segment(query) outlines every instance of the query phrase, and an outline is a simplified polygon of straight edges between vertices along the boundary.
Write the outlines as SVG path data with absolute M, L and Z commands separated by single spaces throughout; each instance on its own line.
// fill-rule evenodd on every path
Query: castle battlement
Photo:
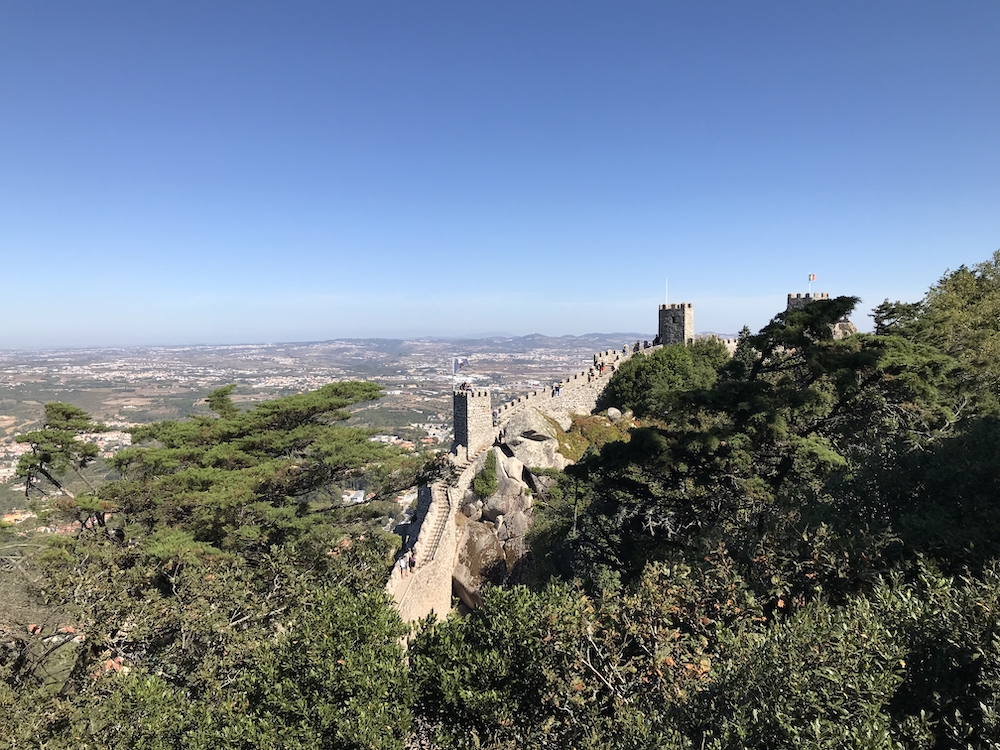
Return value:
M 803 308 L 814 301 L 829 300 L 830 296 L 828 292 L 821 292 L 814 294 L 788 293 L 787 300 L 786 311 L 799 310 Z
M 658 335 L 654 343 L 665 345 L 674 344 L 686 344 L 694 338 L 694 316 L 692 303 L 673 303 L 659 305 L 658 323 Z
M 695 338 L 699 340 L 704 339 L 713 339 L 721 342 L 726 345 L 735 345 L 739 342 L 738 338 L 725 338 L 717 335 L 707 334 L 700 334 Z
M 464 446 L 470 456 L 493 442 L 493 421 L 491 411 L 491 393 L 487 390 L 454 390 L 453 396 L 454 430 L 455 446 Z
M 469 399 L 490 398 L 490 392 L 487 390 L 453 390 L 453 396 Z

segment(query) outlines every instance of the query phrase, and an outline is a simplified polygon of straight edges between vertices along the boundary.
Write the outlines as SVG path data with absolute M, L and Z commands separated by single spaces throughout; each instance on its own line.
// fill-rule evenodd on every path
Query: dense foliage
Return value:
M 399 747 L 409 727 L 411 694 L 399 642 L 405 631 L 383 590 L 395 539 L 370 523 L 363 508 L 345 508 L 324 498 L 323 487 L 352 475 L 364 475 L 371 493 L 411 484 L 419 467 L 415 459 L 368 439 L 369 433 L 342 425 L 350 405 L 378 397 L 378 387 L 363 383 L 338 383 L 239 412 L 224 387 L 207 398 L 218 417 L 159 423 L 134 430 L 135 447 L 119 452 L 112 461 L 122 477 L 70 502 L 100 523 L 83 524 L 77 537 L 57 537 L 35 561 L 39 590 L 62 620 L 86 635 L 79 644 L 47 622 L 46 640 L 4 650 L 0 688 L 0 737 L 9 745 L 43 744 L 47 747 L 240 747 Z M 39 448 L 28 468 L 55 477 L 75 455 L 88 456 L 92 450 L 62 436 L 73 431 L 93 431 L 89 418 L 63 405 L 53 405 L 44 430 L 27 436 Z M 70 655 L 71 670 L 62 675 L 47 668 L 56 650 Z
M 17 442 L 26 443 L 31 450 L 20 457 L 15 474 L 24 479 L 25 496 L 30 498 L 33 489 L 41 494 L 46 494 L 40 485 L 45 484 L 58 494 L 73 497 L 60 478 L 70 469 L 77 477 L 86 482 L 81 470 L 94 461 L 98 454 L 97 444 L 77 439 L 82 435 L 105 431 L 106 427 L 92 421 L 87 413 L 78 407 L 63 402 L 53 402 L 44 405 L 45 418 L 41 429 L 16 436 Z
M 631 410 L 646 420 L 624 440 L 587 453 L 535 504 L 534 553 L 539 584 L 487 592 L 484 606 L 469 616 L 423 630 L 410 652 L 420 696 L 416 710 L 432 719 L 447 747 L 773 748 L 1000 747 L 1000 599 L 997 586 L 1000 551 L 1000 434 L 998 358 L 989 354 L 1000 337 L 1000 253 L 989 262 L 947 274 L 918 305 L 885 302 L 876 311 L 876 332 L 835 337 L 836 324 L 853 310 L 857 300 L 845 296 L 781 314 L 757 334 L 743 333 L 735 356 L 727 360 L 695 347 L 671 346 L 622 366 L 605 393 L 605 405 Z
M 370 384 L 339 384 L 240 413 L 222 390 L 208 397 L 218 418 L 159 424 L 137 431 L 138 447 L 119 453 L 114 463 L 122 478 L 72 502 L 104 523 L 52 543 L 36 564 L 40 591 L 88 633 L 57 691 L 36 667 L 44 656 L 25 648 L 0 664 L 0 736 L 9 744 L 54 747 L 402 747 L 413 729 L 442 748 L 1000 748 L 1000 252 L 986 263 L 946 274 L 919 304 L 880 304 L 872 334 L 834 335 L 858 300 L 844 296 L 778 315 L 756 335 L 744 330 L 733 358 L 712 342 L 666 347 L 628 361 L 613 377 L 602 404 L 634 412 L 637 422 L 584 419 L 570 433 L 580 461 L 538 484 L 528 584 L 485 589 L 482 607 L 464 616 L 421 624 L 403 659 L 403 628 L 382 593 L 392 541 L 323 497 L 323 486 L 347 474 L 364 474 L 371 490 L 411 482 L 419 467 L 341 424 L 347 405 L 378 395 Z M 85 416 L 55 407 L 29 469 L 38 483 L 84 459 L 69 434 L 90 425 Z M 491 495 L 489 470 L 482 472 L 475 492 Z

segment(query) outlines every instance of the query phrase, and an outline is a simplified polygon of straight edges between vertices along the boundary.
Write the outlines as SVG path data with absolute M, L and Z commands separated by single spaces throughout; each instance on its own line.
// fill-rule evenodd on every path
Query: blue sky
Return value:
M 761 327 L 816 272 L 815 290 L 863 297 L 857 323 L 883 298 L 916 300 L 946 269 L 984 261 L 1000 244 L 1000 2 L 977 2 L 349 2 L 61 2 L 2 0 L 0 30 L 0 349 L 90 345 L 303 341 L 338 337 L 653 331 L 667 276 L 672 300 L 696 304 L 696 329 L 726 332 Z

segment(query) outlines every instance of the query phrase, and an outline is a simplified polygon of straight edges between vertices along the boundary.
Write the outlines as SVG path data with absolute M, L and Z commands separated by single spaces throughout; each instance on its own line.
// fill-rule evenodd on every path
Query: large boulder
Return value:
M 532 501 L 529 488 L 524 482 L 522 478 L 524 472 L 523 465 L 520 460 L 506 456 L 500 449 L 495 448 L 497 459 L 497 492 L 490 497 L 484 500 L 481 510 L 481 519 L 498 522 L 498 516 L 504 515 L 530 507 Z
M 498 490 L 496 494 L 500 495 L 513 496 L 521 494 L 527 489 L 527 485 L 519 478 L 515 478 L 508 476 L 498 470 Z
M 513 456 L 507 456 L 501 453 L 499 457 L 501 460 L 499 465 L 501 466 L 505 475 L 510 478 L 520 480 L 523 485 L 524 471 L 524 464 L 517 458 Z
M 528 406 L 516 414 L 505 425 L 503 433 L 503 441 L 521 464 L 528 467 L 554 468 L 561 470 L 566 466 L 567 460 L 558 452 L 559 446 L 556 436 L 558 428 L 536 409 Z
M 484 580 L 484 575 L 497 571 L 506 571 L 506 552 L 490 525 L 476 523 L 467 524 L 452 577 L 455 591 L 466 605 L 471 608 L 477 607 L 481 602 L 480 590 Z
M 523 537 L 527 530 L 530 523 L 530 510 L 517 510 L 504 516 L 504 529 L 508 539 L 514 538 Z
M 487 500 L 483 505 L 481 514 L 484 519 L 496 522 L 499 516 L 507 515 L 521 507 L 519 500 L 519 495 L 510 496 L 498 493 Z
M 554 477 L 540 474 L 531 474 L 531 481 L 533 486 L 536 491 L 545 491 L 556 485 L 558 480 Z
M 467 502 L 462 508 L 463 513 L 470 521 L 477 521 L 481 519 L 482 515 L 482 511 L 484 504 L 482 500 L 478 499 L 475 499 L 470 502 Z

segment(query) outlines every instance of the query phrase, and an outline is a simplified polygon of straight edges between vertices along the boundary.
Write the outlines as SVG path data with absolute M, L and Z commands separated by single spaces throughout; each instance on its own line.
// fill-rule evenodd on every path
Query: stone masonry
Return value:
M 803 309 L 808 305 L 816 301 L 826 301 L 830 299 L 829 293 L 825 292 L 814 294 L 788 293 L 787 300 L 786 312 L 798 311 Z M 857 333 L 857 328 L 850 320 L 845 317 L 832 325 L 833 335 L 835 339 L 840 339 L 853 334 Z
M 497 407 L 497 425 L 493 421 L 490 391 L 460 390 L 453 393 L 455 442 L 450 458 L 458 476 L 436 482 L 429 488 L 421 488 L 418 497 L 418 512 L 404 546 L 415 549 L 417 569 L 404 579 L 396 567 L 386 585 L 405 621 L 415 621 L 433 612 L 443 618 L 451 608 L 452 576 L 463 537 L 458 530 L 460 502 L 482 464 L 485 450 L 498 441 L 507 422 L 522 410 L 533 408 L 568 428 L 573 414 L 591 414 L 608 380 L 623 362 L 636 353 L 649 354 L 661 347 L 636 344 L 595 354 L 593 366 L 561 381 L 554 387 L 546 387 L 527 393 Z M 659 305 L 659 334 L 655 344 L 689 343 L 694 340 L 693 304 Z M 802 309 L 813 301 L 830 299 L 828 292 L 815 295 L 788 294 L 788 310 Z M 857 330 L 846 320 L 835 325 L 835 334 L 846 335 Z M 737 340 L 721 340 L 732 353 Z
M 786 311 L 800 310 L 805 308 L 809 304 L 815 301 L 824 300 L 829 300 L 829 293 L 825 292 L 821 292 L 814 295 L 797 293 L 789 293 L 787 296 L 787 302 Z
M 491 410 L 491 398 L 488 390 L 460 390 L 453 392 L 454 435 L 455 450 L 464 449 L 468 456 L 474 455 L 482 449 L 492 444 L 495 434 Z
M 443 481 L 418 490 L 418 512 L 417 527 L 408 536 L 406 547 L 413 550 L 416 558 L 416 568 L 404 577 L 398 566 L 394 568 L 387 584 L 387 590 L 394 599 L 403 622 L 413 622 L 434 613 L 441 620 L 451 611 L 452 597 L 452 577 L 458 551 L 458 528 L 456 521 L 457 504 L 452 499 L 452 491 Z M 471 483 L 473 466 L 469 466 L 457 480 Z
M 692 303 L 680 303 L 678 304 L 664 304 L 659 306 L 658 336 L 656 342 L 663 345 L 686 343 L 694 339 L 694 316 Z
M 482 464 L 486 449 L 493 445 L 509 420 L 524 409 L 535 408 L 568 428 L 571 414 L 588 414 L 594 409 L 598 398 L 611 376 L 623 362 L 637 352 L 650 353 L 659 347 L 642 348 L 637 341 L 635 345 L 595 354 L 593 366 L 566 378 L 558 383 L 559 388 L 546 387 L 527 393 L 497 407 L 498 425 L 493 425 L 490 392 L 482 391 L 454 391 L 455 447 L 451 454 L 452 464 L 459 473 L 457 477 L 436 482 L 431 487 L 418 489 L 418 510 L 404 544 L 405 549 L 413 548 L 417 559 L 416 570 L 404 578 L 398 567 L 394 567 L 386 588 L 393 597 L 402 618 L 408 622 L 420 619 L 433 612 L 443 618 L 451 608 L 452 577 L 461 541 L 458 524 L 459 503 Z

